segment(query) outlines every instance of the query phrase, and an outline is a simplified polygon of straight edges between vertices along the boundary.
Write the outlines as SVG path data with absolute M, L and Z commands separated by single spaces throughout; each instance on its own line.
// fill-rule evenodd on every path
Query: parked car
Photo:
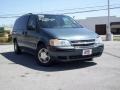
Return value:
M 14 25 L 12 33 L 12 36 L 14 44 L 14 50 L 16 54 L 20 54 L 23 50 L 26 50 L 32 53 L 34 53 L 37 59 L 36 60 L 38 64 L 46 66 L 51 65 L 55 60 L 62 61 L 84 60 L 91 60 L 95 57 L 101 56 L 104 48 L 104 44 L 103 44 L 100 36 L 94 32 L 83 27 L 70 17 L 65 15 L 61 15 L 45 14 L 34 14 L 30 13 L 22 16 L 17 19 Z

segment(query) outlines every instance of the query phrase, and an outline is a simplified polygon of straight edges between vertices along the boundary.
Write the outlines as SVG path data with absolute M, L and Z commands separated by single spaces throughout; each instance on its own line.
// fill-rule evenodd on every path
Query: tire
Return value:
M 14 50 L 15 54 L 21 54 L 21 50 L 19 46 L 18 45 L 17 41 L 15 39 L 14 44 Z
M 50 56 L 48 51 L 46 47 L 44 47 L 46 46 L 42 44 L 40 45 L 39 45 L 37 49 L 36 56 L 37 59 L 36 60 L 39 65 L 46 66 L 51 66 L 53 64 L 53 60 L 51 58 L 51 56 Z

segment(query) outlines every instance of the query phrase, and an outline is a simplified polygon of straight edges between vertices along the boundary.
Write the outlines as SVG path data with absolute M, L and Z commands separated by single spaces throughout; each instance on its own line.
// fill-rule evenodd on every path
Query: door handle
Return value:
M 27 35 L 27 32 L 25 30 L 24 35 Z
M 27 32 L 25 31 L 21 33 L 24 35 L 27 35 Z

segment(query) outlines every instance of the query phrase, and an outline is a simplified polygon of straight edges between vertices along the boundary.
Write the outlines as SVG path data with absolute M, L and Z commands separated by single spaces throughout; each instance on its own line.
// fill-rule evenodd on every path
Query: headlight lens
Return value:
M 103 43 L 102 40 L 101 36 L 100 38 L 99 36 L 97 39 L 96 37 L 95 43 L 99 44 L 102 43 Z
M 50 45 L 53 46 L 59 46 L 64 47 L 71 46 L 70 42 L 66 40 L 61 40 L 55 39 L 51 39 L 50 41 Z

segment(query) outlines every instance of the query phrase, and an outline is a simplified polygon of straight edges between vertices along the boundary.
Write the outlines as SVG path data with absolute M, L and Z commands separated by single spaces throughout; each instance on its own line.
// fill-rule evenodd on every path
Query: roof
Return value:
M 65 15 L 63 14 L 51 14 L 47 13 L 49 14 L 46 13 L 42 14 L 44 13 L 38 14 L 29 13 L 24 15 L 33 15 L 31 14 L 36 15 Z

